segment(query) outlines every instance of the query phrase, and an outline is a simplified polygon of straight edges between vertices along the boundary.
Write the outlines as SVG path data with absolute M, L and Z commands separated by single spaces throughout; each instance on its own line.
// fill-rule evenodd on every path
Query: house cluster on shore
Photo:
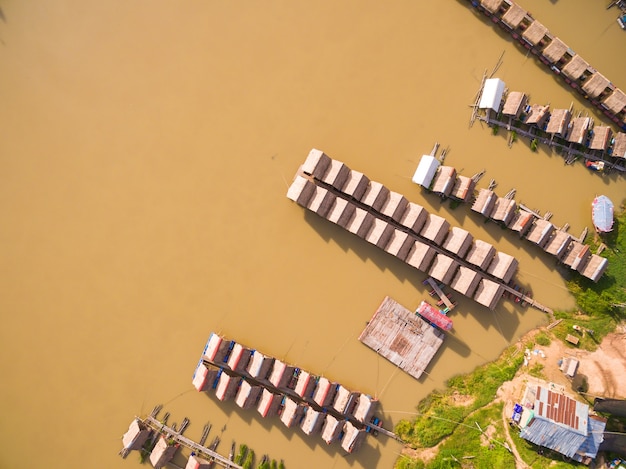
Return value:
M 513 198 L 499 197 L 493 190 L 481 188 L 474 197 L 458 198 L 451 189 L 459 184 L 460 176 L 453 167 L 441 165 L 439 161 L 431 155 L 423 155 L 413 178 L 415 183 L 443 197 L 451 197 L 461 201 L 472 203 L 471 210 L 501 224 L 553 256 L 564 265 L 597 283 L 608 266 L 608 260 L 590 252 L 589 246 L 574 238 L 565 231 L 554 226 L 550 221 L 520 207 Z
M 581 94 L 600 110 L 620 128 L 626 131 L 626 94 L 618 88 L 560 39 L 552 34 L 545 26 L 535 19 L 523 8 L 518 4 L 510 0 L 471 0 L 472 5 L 487 16 L 518 41 L 556 74 L 562 76 L 566 83 Z
M 379 182 L 372 181 L 363 174 L 348 167 L 342 162 L 332 159 L 321 151 L 313 148 L 287 191 L 287 197 L 309 210 L 334 223 L 450 287 L 456 291 L 491 309 L 495 308 L 505 291 L 506 284 L 513 278 L 519 263 L 513 256 L 496 250 L 493 245 L 474 238 L 469 232 L 459 227 L 453 227 L 442 217 L 429 213 L 420 205 L 410 202 L 402 195 L 390 190 Z
M 560 150 L 568 163 L 581 156 L 585 159 L 586 165 L 591 169 L 602 171 L 607 167 L 622 172 L 626 171 L 625 163 L 626 153 L 626 133 L 620 132 L 614 133 L 610 126 L 602 125 L 594 125 L 594 120 L 587 116 L 574 115 L 570 109 L 550 109 L 550 105 L 530 104 L 528 95 L 520 91 L 508 91 L 504 81 L 498 78 L 490 78 L 485 81 L 480 92 L 478 107 L 486 112 L 485 121 L 490 125 L 502 126 L 521 135 L 556 148 Z
M 263 418 L 278 416 L 285 427 L 298 427 L 307 435 L 318 434 L 327 445 L 340 440 L 341 448 L 350 453 L 358 449 L 373 426 L 371 419 L 379 401 L 366 394 L 349 390 L 342 385 L 311 373 L 212 333 L 205 347 L 192 379 L 194 387 L 200 392 L 212 391 L 220 402 L 231 399 L 242 409 L 256 409 Z M 381 431 L 385 429 L 375 427 Z

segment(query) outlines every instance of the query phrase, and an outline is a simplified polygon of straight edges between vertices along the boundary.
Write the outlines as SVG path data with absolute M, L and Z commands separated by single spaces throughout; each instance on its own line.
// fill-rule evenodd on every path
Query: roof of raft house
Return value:
M 490 216 L 493 220 L 500 221 L 507 225 L 509 224 L 515 215 L 517 207 L 515 200 L 502 197 L 498 197 L 491 212 Z
M 420 232 L 420 235 L 429 240 L 430 240 L 439 245 L 443 242 L 450 228 L 450 224 L 444 217 L 429 213 L 425 223 Z
M 287 428 L 291 427 L 295 424 L 298 423 L 304 412 L 304 405 L 300 403 L 295 401 L 289 397 L 285 397 L 284 401 L 284 405 L 280 415 L 280 419 Z
M 389 191 L 389 196 L 386 203 L 382 207 L 380 211 L 383 215 L 387 216 L 393 219 L 394 221 L 399 222 L 404 214 L 408 206 L 408 201 L 403 195 L 393 191 Z
M 346 229 L 352 233 L 362 238 L 364 238 L 369 232 L 372 226 L 375 217 L 370 213 L 358 207 L 355 209 L 355 213 L 351 221 L 347 224 Z
M 389 197 L 390 191 L 382 184 L 378 182 L 374 181 L 370 181 L 369 185 L 367 189 L 361 199 L 361 202 L 366 205 L 373 208 L 374 210 L 379 211 L 387 201 Z
M 485 81 L 480 100 L 478 105 L 479 109 L 491 109 L 497 112 L 500 110 L 501 102 L 505 87 L 505 83 L 501 80 L 497 78 L 491 78 L 486 80 Z
M 481 188 L 478 193 L 472 205 L 471 210 L 479 213 L 485 216 L 489 216 L 492 211 L 494 206 L 497 199 L 497 195 L 492 191 L 488 189 Z
M 572 240 L 572 237 L 566 232 L 562 230 L 555 230 L 554 234 L 548 240 L 544 247 L 544 251 L 548 253 L 553 255 L 559 259 L 566 253 L 567 248 Z
M 604 106 L 614 113 L 617 114 L 621 112 L 626 106 L 626 94 L 619 89 L 615 89 L 603 102 Z
M 604 151 L 607 148 L 612 136 L 612 131 L 611 127 L 597 125 L 599 126 L 594 126 L 592 136 L 589 144 L 589 148 L 593 150 L 600 150 Z
M 184 469 L 208 469 L 212 467 L 215 461 L 210 461 L 206 459 L 200 457 L 194 454 L 195 455 L 190 455 L 186 465 Z
M 517 28 L 524 18 L 527 13 L 522 7 L 513 2 L 511 6 L 502 17 L 502 21 L 511 28 L 513 29 Z
M 414 238 L 406 232 L 395 229 L 392 235 L 390 241 L 384 249 L 390 254 L 397 257 L 402 260 L 405 261 L 416 239 Z
M 327 413 L 325 420 L 322 430 L 322 439 L 328 444 L 330 444 L 339 438 L 339 436 L 342 431 L 344 427 L 345 422 L 343 420 L 339 420 L 332 415 Z
M 338 189 L 338 190 L 342 190 L 348 179 L 350 173 L 350 169 L 344 163 L 337 160 L 332 159 L 330 164 L 330 168 L 326 172 L 320 179 L 324 182 Z
M 595 254 L 592 254 L 581 272 L 582 275 L 590 279 L 596 283 L 603 274 L 608 266 L 608 260 L 602 257 Z
M 487 272 L 497 278 L 507 283 L 510 281 L 517 270 L 518 266 L 518 261 L 512 256 L 508 254 L 500 252 L 496 252 L 493 259 L 489 265 Z
M 487 10 L 491 13 L 494 13 L 499 10 L 499 9 L 503 2 L 503 0 L 481 0 L 481 5 Z
M 429 275 L 445 284 L 449 284 L 453 278 L 459 265 L 459 263 L 451 257 L 441 254 L 437 254 L 435 257 L 433 262 L 429 271 Z
M 428 189 L 430 186 L 440 163 L 434 156 L 430 155 L 423 155 L 421 158 L 417 168 L 412 178 L 412 182 Z
M 345 425 L 344 434 L 341 441 L 341 446 L 346 452 L 351 453 L 357 450 L 361 445 L 366 435 L 365 429 L 358 428 L 348 421 Z
M 149 459 L 154 468 L 158 469 L 166 466 L 169 461 L 171 461 L 180 445 L 178 444 L 170 445 L 164 435 L 160 435 L 160 436 L 149 457 Z
M 530 229 L 532 225 L 535 218 L 534 214 L 530 212 L 523 210 L 519 210 L 514 216 L 508 226 L 510 230 L 517 232 L 522 236 Z
M 577 117 L 572 120 L 571 128 L 566 138 L 569 142 L 573 143 L 577 143 L 581 144 L 585 142 L 587 135 L 588 130 L 591 124 L 591 119 L 588 117 Z
M 356 408 L 353 414 L 354 418 L 360 422 L 367 423 L 378 405 L 378 400 L 368 395 L 361 393 L 358 398 L 358 403 Z
M 571 115 L 570 111 L 567 109 L 555 109 L 550 113 L 550 117 L 546 128 L 546 132 L 559 135 L 564 136 L 567 130 Z
M 356 210 L 356 206 L 346 200 L 341 198 L 337 198 L 334 204 L 329 211 L 326 216 L 328 220 L 344 228 L 346 228 L 353 218 Z
M 451 194 L 453 188 L 456 181 L 456 172 L 455 168 L 448 166 L 440 166 L 434 177 L 431 187 L 431 191 L 437 193 L 447 196 Z
M 577 80 L 582 77 L 585 72 L 589 68 L 589 64 L 579 55 L 576 55 L 563 67 L 562 72 L 564 74 L 569 78 L 573 80 Z
M 369 232 L 364 239 L 370 243 L 373 244 L 382 249 L 384 249 L 390 241 L 395 229 L 394 227 L 387 222 L 379 218 L 374 218 L 373 222 L 372 227 Z
M 475 186 L 475 182 L 472 178 L 462 175 L 458 175 L 455 183 L 452 189 L 451 196 L 464 202 L 467 202 L 473 194 L 473 191 Z
M 349 174 L 346 182 L 343 189 L 342 188 L 343 193 L 356 199 L 356 200 L 360 200 L 366 191 L 370 181 L 369 178 L 359 171 L 351 170 Z
M 526 41 L 533 45 L 538 45 L 545 36 L 549 29 L 542 24 L 536 20 L 523 32 L 522 36 Z
M 473 237 L 467 230 L 454 226 L 450 230 L 442 245 L 442 248 L 462 258 L 464 258 L 467 252 L 472 245 Z
M 599 96 L 607 87 L 610 83 L 608 79 L 598 72 L 596 72 L 587 80 L 586 80 L 582 86 L 582 88 L 591 98 L 595 98 Z
M 507 96 L 504 105 L 502 109 L 502 115 L 508 116 L 519 117 L 526 104 L 527 100 L 527 96 L 525 93 L 517 91 L 511 91 Z
M 400 224 L 405 227 L 417 234 L 421 231 L 428 217 L 428 212 L 421 206 L 410 201 L 400 221 Z
M 526 239 L 542 247 L 547 243 L 551 235 L 555 229 L 554 225 L 548 221 L 540 218 L 535 219 L 533 224 L 529 231 L 526 235 Z
M 534 105 L 531 105 L 525 120 L 526 124 L 534 124 L 538 126 L 542 126 L 544 122 L 549 116 L 549 105 L 532 104 Z
M 324 188 L 319 186 L 316 186 L 314 195 L 312 197 L 307 206 L 308 209 L 314 212 L 325 218 L 334 204 L 336 199 L 336 195 Z
M 501 298 L 505 289 L 496 282 L 483 278 L 480 282 L 474 294 L 474 300 L 490 309 L 494 309 Z
M 327 155 L 321 151 L 316 149 L 312 149 L 309 153 L 305 161 L 302 166 L 302 171 L 307 174 L 317 178 L 322 178 L 328 169 L 331 162 L 331 158 Z
M 619 132 L 615 135 L 614 139 L 612 155 L 613 157 L 626 158 L 626 133 Z
M 427 272 L 436 252 L 432 247 L 419 241 L 416 240 L 408 255 L 405 262 L 423 272 Z
M 287 197 L 302 206 L 306 207 L 314 194 L 316 189 L 316 187 L 314 183 L 308 179 L 300 175 L 297 174 L 287 192 Z
M 567 251 L 564 256 L 562 260 L 563 263 L 568 266 L 572 269 L 577 271 L 582 272 L 586 262 L 591 255 L 589 251 L 589 246 L 574 240 L 568 247 Z
M 309 435 L 320 432 L 324 422 L 325 413 L 318 411 L 311 407 L 307 407 L 306 410 L 305 415 L 300 425 L 300 427 L 305 434 Z
M 468 297 L 472 297 L 479 283 L 482 278 L 480 274 L 474 270 L 468 268 L 464 266 L 460 266 L 455 276 L 449 285 L 454 290 Z
M 494 246 L 484 241 L 476 239 L 465 258 L 467 262 L 478 267 L 482 270 L 486 270 L 494 256 L 496 252 Z
M 569 48 L 569 47 L 558 38 L 554 37 L 550 43 L 545 48 L 542 53 L 543 56 L 551 62 L 554 63 L 558 62 L 565 54 Z

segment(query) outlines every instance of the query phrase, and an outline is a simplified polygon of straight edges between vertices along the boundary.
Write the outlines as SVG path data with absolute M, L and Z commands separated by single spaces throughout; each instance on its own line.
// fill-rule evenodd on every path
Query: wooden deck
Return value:
M 449 310 L 452 310 L 455 306 L 455 305 L 442 290 L 434 279 L 429 276 L 426 281 L 433 289 L 435 292 L 444 303 Z
M 418 316 L 389 297 L 386 297 L 376 311 L 359 337 L 360 341 L 391 362 L 418 380 L 442 344 L 445 336 L 442 332 L 429 324 Z

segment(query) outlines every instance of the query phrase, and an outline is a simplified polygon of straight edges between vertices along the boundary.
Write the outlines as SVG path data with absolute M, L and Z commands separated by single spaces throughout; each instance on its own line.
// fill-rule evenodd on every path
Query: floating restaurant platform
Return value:
M 376 311 L 359 337 L 360 341 L 416 379 L 420 378 L 442 344 L 445 336 L 442 331 L 432 326 L 428 322 L 387 296 Z

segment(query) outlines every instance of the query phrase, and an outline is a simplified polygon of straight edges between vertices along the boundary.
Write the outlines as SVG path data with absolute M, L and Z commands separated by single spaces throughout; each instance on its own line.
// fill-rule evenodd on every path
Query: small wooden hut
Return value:
M 451 194 L 453 188 L 456 181 L 456 170 L 454 167 L 446 166 L 440 166 L 437 171 L 434 177 L 433 181 L 431 185 L 431 191 L 442 196 L 447 197 Z
M 190 456 L 184 469 L 209 469 L 213 467 L 215 463 L 214 462 L 200 457 L 194 454 Z
M 369 185 L 362 198 L 361 197 L 361 202 L 377 211 L 380 211 L 382 207 L 386 204 L 389 197 L 390 193 L 389 189 L 382 184 L 378 182 L 374 181 L 370 181 Z
M 415 241 L 406 259 L 406 263 L 423 272 L 427 272 L 428 271 L 436 252 L 432 247 L 419 241 Z
M 535 20 L 523 31 L 522 37 L 526 42 L 533 46 L 538 46 L 541 48 L 549 40 L 548 33 L 548 29 L 542 24 L 539 21 Z
M 416 240 L 406 232 L 395 229 L 390 241 L 384 249 L 390 254 L 404 261 L 405 261 Z
M 443 217 L 433 214 L 428 214 L 426 221 L 420 232 L 421 236 L 433 242 L 438 245 L 440 245 L 446 237 L 450 227 L 450 224 Z
M 619 89 L 615 89 L 603 102 L 603 106 L 616 115 L 623 111 L 626 106 L 626 95 L 623 91 Z
M 502 18 L 502 22 L 511 29 L 514 30 L 521 24 L 527 13 L 522 7 L 515 3 L 512 3 L 511 7 L 507 11 Z
M 219 369 L 213 366 L 203 363 L 199 363 L 196 369 L 192 379 L 192 383 L 198 392 L 203 392 L 212 389 L 213 385 L 215 381 L 218 376 Z
M 504 0 L 481 0 L 481 5 L 484 9 L 493 14 L 494 13 L 498 12 L 500 8 L 504 2 Z
M 532 104 L 525 119 L 525 123 L 529 125 L 534 125 L 540 128 L 543 128 L 549 116 L 549 105 Z
M 347 227 L 354 217 L 356 211 L 356 207 L 353 203 L 349 202 L 345 199 L 337 197 L 334 204 L 331 208 L 327 215 L 327 219 L 343 228 Z
M 327 413 L 325 420 L 322 430 L 322 438 L 328 445 L 339 439 L 339 437 L 343 430 L 345 422 L 343 420 L 339 420 L 332 415 Z
M 615 158 L 626 158 L 626 133 L 618 132 L 614 137 L 612 145 L 611 156 Z
M 464 266 L 460 266 L 454 278 L 449 284 L 451 288 L 467 297 L 472 298 L 479 283 L 482 278 L 480 274 L 474 270 Z
M 577 117 L 573 119 L 570 130 L 566 138 L 566 140 L 572 143 L 584 144 L 587 140 L 588 132 L 592 122 L 590 117 Z
M 309 153 L 305 161 L 302 166 L 302 171 L 306 174 L 314 177 L 320 180 L 326 173 L 331 164 L 331 158 L 321 151 L 316 149 L 312 149 Z
M 164 435 L 161 435 L 151 453 L 149 458 L 151 463 L 155 469 L 159 469 L 166 466 L 173 458 L 180 445 L 177 443 L 171 443 L 166 439 Z
M 507 96 L 502 109 L 502 114 L 516 119 L 518 118 L 524 109 L 527 103 L 527 96 L 525 93 L 517 91 L 511 91 Z
M 492 191 L 488 189 L 481 188 L 478 193 L 474 202 L 472 205 L 471 210 L 478 213 L 488 217 L 492 211 L 494 206 L 497 199 L 496 194 Z
M 222 372 L 219 376 L 217 384 L 215 393 L 217 398 L 221 401 L 225 401 L 233 398 L 236 394 L 242 379 L 238 376 L 234 376 L 229 374 L 223 369 Z
M 494 257 L 496 252 L 494 246 L 484 241 L 476 239 L 467 254 L 465 258 L 466 261 L 482 270 L 486 270 Z
M 368 423 L 374 412 L 379 403 L 379 401 L 371 396 L 361 393 L 358 398 L 358 404 L 352 416 L 357 420 L 363 423 Z
M 320 377 L 317 384 L 313 397 L 313 401 L 318 405 L 322 407 L 326 407 L 330 405 L 333 401 L 337 390 L 337 383 L 329 381 L 326 377 Z
M 472 245 L 473 237 L 467 230 L 454 226 L 450 230 L 442 245 L 442 248 L 463 259 Z
M 303 207 L 307 206 L 315 192 L 315 184 L 311 180 L 297 174 L 287 192 L 287 197 Z
M 335 202 L 337 197 L 336 195 L 324 188 L 316 185 L 315 192 L 308 203 L 307 208 L 312 211 L 323 217 L 327 217 L 327 216 Z
M 600 150 L 604 152 L 607 149 L 613 133 L 611 127 L 598 125 L 599 126 L 594 126 L 591 132 L 591 137 L 589 145 L 589 148 L 593 150 Z
M 257 380 L 263 382 L 268 382 L 268 378 L 274 364 L 275 358 L 267 356 L 263 354 L 256 350 L 252 355 L 248 365 L 247 372 L 248 375 Z
M 301 370 L 297 380 L 296 385 L 294 390 L 297 395 L 304 399 L 312 399 L 312 395 L 315 388 L 315 377 L 305 370 Z
M 516 213 L 517 205 L 514 199 L 509 199 L 502 197 L 498 197 L 490 214 L 489 217 L 495 221 L 501 222 L 505 225 L 507 225 L 511 222 L 514 217 Z
M 431 155 L 423 155 L 413 176 L 412 177 L 412 182 L 427 189 L 430 188 L 432 182 L 440 163 L 438 159 Z
M 333 402 L 332 407 L 338 412 L 342 414 L 346 414 L 353 404 L 357 402 L 359 394 L 358 392 L 354 392 L 347 389 L 342 385 L 339 385 Z
M 428 212 L 421 206 L 410 201 L 400 221 L 401 225 L 407 228 L 416 234 L 419 234 L 423 227 L 426 222 L 428 216 Z
M 578 80 L 582 78 L 585 73 L 589 68 L 589 64 L 577 54 L 562 68 L 562 73 L 567 77 L 573 80 Z
M 586 80 L 582 86 L 582 89 L 586 92 L 589 97 L 593 99 L 598 97 L 602 95 L 610 84 L 610 81 L 597 71 L 590 78 Z
M 488 273 L 501 280 L 507 284 L 512 278 L 517 270 L 519 263 L 513 256 L 497 251 L 487 270 Z
M 343 193 L 357 200 L 361 200 L 367 189 L 369 185 L 370 180 L 362 173 L 351 169 L 350 173 L 342 190 Z
M 227 364 L 228 368 L 236 372 L 240 372 L 246 369 L 252 353 L 251 349 L 243 346 L 239 343 L 235 343 L 228 359 Z
M 555 256 L 560 260 L 564 255 L 567 251 L 568 246 L 572 241 L 572 237 L 566 232 L 562 230 L 555 230 L 553 235 L 548 240 L 544 247 L 544 251 Z
M 235 402 L 240 408 L 245 409 L 249 409 L 258 406 L 259 399 L 262 391 L 263 387 L 258 385 L 254 385 L 243 379 L 235 398 Z
M 558 38 L 554 37 L 551 41 L 545 48 L 542 53 L 543 57 L 544 57 L 551 63 L 557 63 L 563 58 L 569 47 Z
M 324 176 L 320 178 L 320 180 L 338 190 L 342 190 L 348 180 L 350 173 L 350 168 L 340 161 L 332 159 L 329 168 Z
M 429 275 L 439 281 L 445 284 L 449 284 L 454 277 L 459 266 L 459 263 L 451 257 L 443 254 L 437 254 L 435 257 L 433 262 L 429 271 Z
M 344 431 L 344 435 L 341 441 L 341 445 L 342 449 L 348 453 L 352 453 L 358 450 L 362 444 L 365 438 L 366 434 L 365 429 L 356 427 L 349 421 L 345 423 Z
M 268 379 L 271 384 L 275 387 L 282 390 L 287 389 L 287 386 L 294 374 L 296 367 L 285 363 L 285 362 L 275 359 L 271 372 Z
M 573 270 L 578 270 L 576 271 L 582 272 L 591 254 L 589 250 L 589 246 L 574 240 L 569 246 L 565 255 L 562 260 L 562 262 Z
M 277 415 L 280 407 L 283 395 L 277 394 L 270 391 L 266 388 L 264 388 L 261 393 L 261 396 L 258 403 L 257 410 L 262 417 L 271 417 Z
M 551 112 L 549 120 L 546 127 L 546 132 L 562 137 L 566 135 L 571 117 L 571 112 L 567 109 L 556 109 Z
M 218 335 L 214 333 L 211 333 L 210 337 L 205 347 L 203 354 L 203 358 L 216 363 L 221 363 L 226 361 L 230 352 L 230 347 L 234 344 L 230 341 L 224 340 Z
M 375 217 L 371 229 L 364 239 L 370 243 L 382 249 L 384 249 L 390 241 L 394 233 L 395 229 L 391 224 L 384 220 L 379 218 Z
M 318 411 L 311 407 L 305 407 L 305 414 L 300 425 L 301 430 L 307 435 L 311 435 L 320 432 L 322 427 L 324 423 L 324 418 L 326 414 L 324 412 Z
M 402 195 L 394 191 L 390 191 L 389 196 L 387 201 L 380 210 L 381 214 L 390 218 L 397 222 L 400 222 L 408 206 L 408 200 Z
M 301 420 L 304 415 L 305 408 L 304 404 L 297 402 L 290 397 L 286 397 L 284 401 L 284 406 L 280 415 L 280 419 L 286 427 L 290 428 L 291 427 L 300 424 Z
M 548 221 L 544 219 L 538 218 L 534 220 L 533 224 L 530 229 L 526 235 L 526 239 L 535 244 L 543 248 L 546 244 L 550 238 L 555 229 L 554 225 Z
M 130 424 L 127 432 L 123 435 L 122 442 L 124 450 L 128 451 L 141 449 L 147 440 L 151 433 L 151 428 L 136 417 Z
M 608 266 L 608 260 L 602 257 L 595 254 L 592 254 L 589 259 L 585 266 L 581 272 L 582 275 L 590 279 L 595 282 L 597 282 L 603 274 Z
M 362 238 L 366 237 L 373 225 L 375 217 L 370 213 L 362 209 L 357 207 L 353 218 L 347 225 L 347 230 L 356 235 Z
M 531 227 L 535 218 L 534 214 L 531 213 L 524 210 L 519 210 L 515 215 L 508 226 L 509 229 L 515 232 L 519 233 L 520 236 L 524 236 Z
M 496 282 L 484 278 L 481 279 L 474 295 L 474 300 L 492 310 L 496 307 L 504 292 L 504 288 Z
M 453 198 L 463 202 L 468 202 L 471 197 L 472 197 L 475 186 L 475 182 L 472 178 L 465 176 L 461 175 L 457 175 L 456 181 L 450 195 Z

